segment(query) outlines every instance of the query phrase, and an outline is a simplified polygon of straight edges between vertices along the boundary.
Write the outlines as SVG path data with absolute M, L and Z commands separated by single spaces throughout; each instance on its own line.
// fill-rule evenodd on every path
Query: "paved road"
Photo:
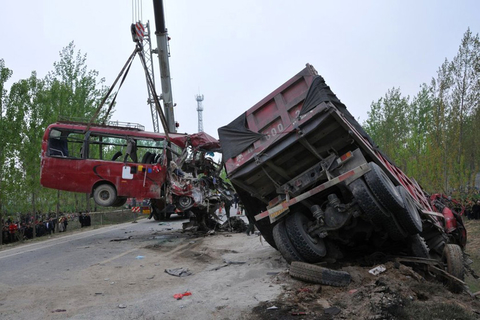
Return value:
M 154 239 L 153 233 L 168 228 L 180 228 L 182 220 L 173 220 L 161 226 L 155 221 L 143 219 L 136 223 L 127 223 L 95 229 L 87 228 L 73 234 L 58 234 L 50 239 L 24 245 L 20 245 L 13 248 L 0 251 L 0 283 L 8 285 L 20 285 L 32 283 L 32 279 L 41 279 L 48 281 L 60 278 L 63 279 L 67 278 L 72 274 L 95 264 L 101 264 L 128 256 L 130 259 L 139 255 L 139 242 L 122 241 L 113 243 L 111 239 L 124 239 L 130 236 L 138 239 L 142 242 Z
M 247 313 L 260 302 L 269 300 L 278 295 L 280 290 L 279 284 L 271 282 L 273 276 L 268 273 L 282 271 L 286 264 L 278 253 L 257 236 L 247 236 L 243 233 L 220 232 L 208 237 L 197 234 L 181 233 L 181 223 L 187 220 L 173 220 L 161 223 L 144 219 L 135 224 L 129 223 L 92 230 L 85 229 L 69 234 L 56 235 L 50 239 L 18 246 L 0 251 L 0 319 L 100 319 L 104 320 L 135 319 L 252 319 Z M 181 278 L 168 275 L 164 270 L 179 267 L 188 268 L 193 275 Z M 173 299 L 173 294 L 182 293 L 189 289 L 194 295 L 179 301 Z M 242 262 L 229 265 L 224 261 Z M 111 241 L 130 238 L 124 241 Z

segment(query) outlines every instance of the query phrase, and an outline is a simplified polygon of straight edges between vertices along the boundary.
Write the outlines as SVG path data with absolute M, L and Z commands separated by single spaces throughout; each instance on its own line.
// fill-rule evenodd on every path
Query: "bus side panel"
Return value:
M 166 178 L 166 170 L 157 166 L 155 169 L 153 165 L 140 165 L 128 163 L 126 165 L 119 162 L 77 159 L 56 157 L 43 157 L 41 169 L 41 183 L 44 187 L 73 192 L 85 193 L 89 193 L 93 192 L 93 188 L 97 183 L 104 182 L 108 182 L 117 187 L 117 195 L 124 197 L 153 198 L 160 198 L 160 189 Z M 132 175 L 123 175 L 123 167 L 128 166 Z
M 152 165 L 115 162 L 111 161 L 86 160 L 81 162 L 77 171 L 82 173 L 82 177 L 78 176 L 76 178 L 83 184 L 91 186 L 88 192 L 93 192 L 93 188 L 96 184 L 104 181 L 109 182 L 117 188 L 117 195 L 124 197 L 149 198 L 159 198 L 161 186 L 165 180 L 166 170 Z
M 85 193 L 90 192 L 88 186 L 82 183 L 72 183 L 72 181 L 77 182 L 80 175 L 78 169 L 78 164 L 81 163 L 82 159 L 78 159 L 57 157 L 42 157 L 41 174 L 41 185 L 45 187 L 50 188 L 67 191 Z

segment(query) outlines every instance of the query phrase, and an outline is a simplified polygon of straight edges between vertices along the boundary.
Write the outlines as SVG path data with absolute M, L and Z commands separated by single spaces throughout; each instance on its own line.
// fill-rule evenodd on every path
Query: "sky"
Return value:
M 180 123 L 179 132 L 193 133 L 198 131 L 196 94 L 204 94 L 203 130 L 213 136 L 218 137 L 217 129 L 229 123 L 304 68 L 306 63 L 311 63 L 352 114 L 361 123 L 366 120 L 371 103 L 383 97 L 390 88 L 400 88 L 403 95 L 412 97 L 418 93 L 420 84 L 430 82 L 445 59 L 452 60 L 458 50 L 462 37 L 469 27 L 474 35 L 480 32 L 480 1 L 408 0 L 361 0 L 328 1 L 320 0 L 250 0 L 236 1 L 206 0 L 202 1 L 164 0 L 166 24 L 170 38 L 170 68 L 175 106 L 175 120 Z M 153 0 L 139 0 L 0 0 L 0 57 L 14 73 L 7 86 L 36 72 L 38 77 L 44 77 L 59 59 L 59 52 L 73 40 L 77 50 L 87 54 L 87 68 L 97 70 L 108 86 L 112 84 L 134 48 L 130 32 L 130 24 L 137 20 L 135 15 L 154 29 Z M 147 89 L 140 61 L 137 57 L 118 96 L 113 120 L 141 123 L 152 131 L 150 108 L 147 104 Z M 158 59 L 154 58 L 156 64 L 154 69 L 158 93 L 160 89 Z M 152 46 L 157 47 L 154 37 Z M 134 6 L 139 8 L 134 15 Z

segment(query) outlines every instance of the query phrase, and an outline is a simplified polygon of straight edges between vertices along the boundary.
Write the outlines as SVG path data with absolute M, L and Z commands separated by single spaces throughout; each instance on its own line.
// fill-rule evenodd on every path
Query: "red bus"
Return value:
M 161 188 L 167 178 L 167 163 L 180 156 L 187 140 L 187 134 L 169 134 L 170 140 L 169 144 L 165 134 L 144 131 L 143 126 L 116 122 L 115 125 L 93 125 L 89 126 L 85 123 L 71 122 L 58 122 L 48 126 L 43 136 L 41 158 L 41 185 L 48 188 L 90 194 L 99 206 L 123 206 L 128 198 L 150 198 L 157 199 L 161 198 Z

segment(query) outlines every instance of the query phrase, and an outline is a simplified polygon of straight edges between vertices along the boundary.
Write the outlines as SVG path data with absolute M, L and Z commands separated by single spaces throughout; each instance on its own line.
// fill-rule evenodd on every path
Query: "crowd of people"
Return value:
M 466 215 L 468 219 L 480 220 L 480 200 L 478 200 L 472 205 L 467 207 L 466 210 L 465 215 Z
M 32 239 L 35 231 L 35 237 L 39 237 L 47 235 L 51 235 L 57 232 L 66 232 L 69 222 L 79 220 L 81 228 L 91 226 L 91 218 L 89 213 L 80 213 L 76 214 L 62 214 L 57 218 L 52 216 L 55 214 L 45 215 L 29 215 L 21 217 L 16 221 L 10 217 L 2 224 L 2 243 L 5 244 L 23 240 Z

